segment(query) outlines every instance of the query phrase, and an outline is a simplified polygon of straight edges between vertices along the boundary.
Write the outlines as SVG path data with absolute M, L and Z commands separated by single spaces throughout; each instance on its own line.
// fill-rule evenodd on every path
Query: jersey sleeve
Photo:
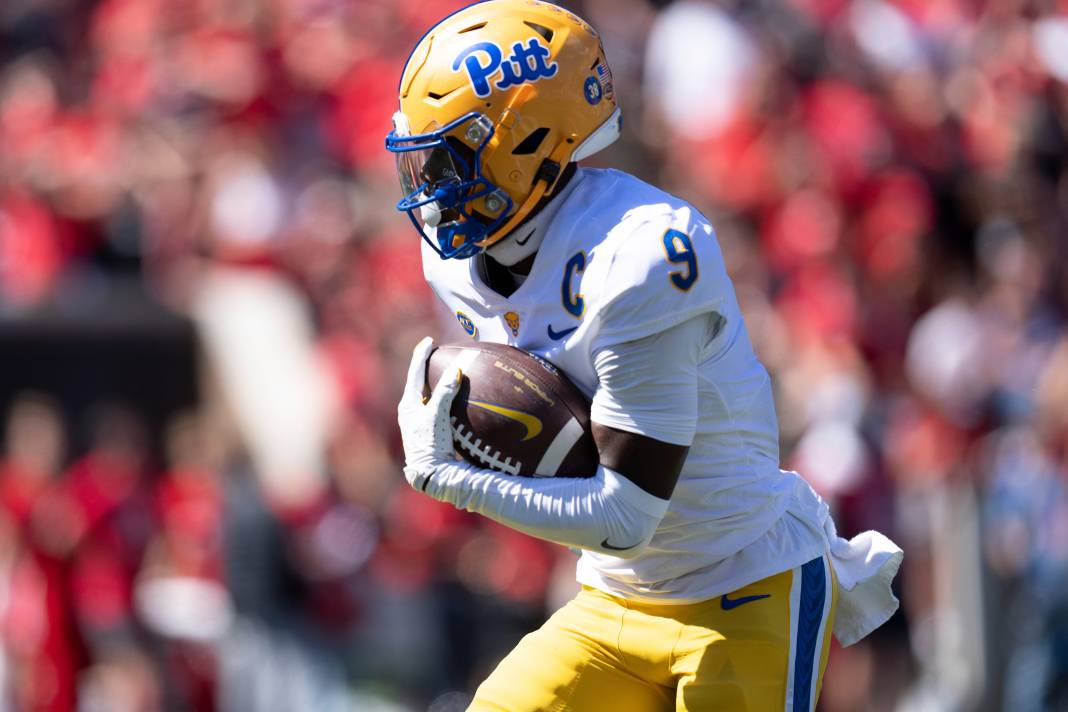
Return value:
M 698 366 L 712 326 L 710 315 L 703 314 L 647 337 L 603 348 L 595 353 L 593 360 L 598 379 L 598 386 L 592 399 L 591 419 L 600 424 L 677 445 L 690 446 L 694 438 L 698 416 Z
M 659 206 L 647 206 L 627 216 L 613 231 L 613 247 L 598 307 L 598 331 L 592 346 L 594 352 L 610 345 L 640 339 L 665 330 L 705 313 L 723 315 L 734 296 L 712 226 L 698 213 L 688 206 L 673 208 L 667 204 Z

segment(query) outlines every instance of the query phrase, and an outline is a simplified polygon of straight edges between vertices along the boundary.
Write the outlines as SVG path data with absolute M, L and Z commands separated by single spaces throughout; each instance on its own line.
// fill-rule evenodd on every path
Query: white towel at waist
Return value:
M 827 505 L 802 477 L 796 476 L 797 487 L 795 495 L 802 511 L 821 525 L 838 582 L 838 600 L 833 630 L 835 636 L 841 645 L 849 646 L 863 638 L 890 618 L 900 605 L 891 588 L 891 584 L 902 562 L 904 552 L 885 535 L 871 530 L 861 533 L 849 540 L 839 537 Z

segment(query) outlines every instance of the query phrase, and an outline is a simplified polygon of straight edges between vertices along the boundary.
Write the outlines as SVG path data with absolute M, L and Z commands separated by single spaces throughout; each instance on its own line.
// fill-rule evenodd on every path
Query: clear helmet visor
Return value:
M 418 135 L 412 135 L 408 118 L 400 111 L 393 115 L 394 130 L 387 140 L 387 148 L 394 154 L 403 196 L 396 208 L 408 213 L 418 229 L 432 243 L 441 242 L 439 252 L 460 251 L 467 255 L 471 247 L 499 225 L 514 206 L 511 198 L 482 175 L 480 162 L 483 150 L 493 133 L 493 125 L 484 115 L 472 113 L 442 127 L 434 122 Z
M 430 227 L 459 219 L 461 214 L 452 208 L 463 198 L 462 184 L 469 169 L 459 163 L 453 152 L 448 149 L 444 137 L 427 141 L 414 140 L 395 154 L 398 176 L 405 199 L 413 207 L 419 207 L 415 215 L 421 222 Z M 403 113 L 397 112 L 394 116 L 394 135 L 400 140 L 411 136 L 409 124 Z M 437 132 L 439 126 L 433 122 L 427 129 L 427 133 Z
M 430 149 L 422 149 L 395 154 L 396 165 L 402 191 L 404 196 L 409 196 L 417 191 L 421 191 L 423 180 L 421 179 L 422 167 L 429 159 Z

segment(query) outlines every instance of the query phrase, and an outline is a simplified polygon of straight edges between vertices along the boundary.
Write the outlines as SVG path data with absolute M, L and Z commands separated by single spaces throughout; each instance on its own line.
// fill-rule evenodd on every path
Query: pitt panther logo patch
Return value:
M 548 61 L 551 53 L 538 37 L 531 37 L 525 45 L 516 41 L 511 48 L 512 54 L 506 58 L 500 46 L 491 42 L 479 42 L 465 49 L 454 61 L 452 71 L 459 71 L 462 65 L 477 96 L 481 98 L 489 97 L 491 91 L 490 80 L 500 73 L 500 78 L 492 85 L 501 90 L 521 84 L 555 76 L 558 70 L 557 62 Z
M 520 327 L 520 317 L 518 313 L 511 311 L 504 313 L 504 319 L 512 332 L 517 338 Z

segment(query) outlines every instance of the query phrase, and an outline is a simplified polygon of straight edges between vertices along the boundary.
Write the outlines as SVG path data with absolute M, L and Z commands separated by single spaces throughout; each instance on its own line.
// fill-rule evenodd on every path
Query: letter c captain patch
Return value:
M 561 284 L 561 300 L 565 310 L 572 316 L 576 318 L 581 318 L 584 312 L 585 306 L 583 295 L 574 291 L 573 282 L 576 275 L 584 272 L 587 262 L 586 254 L 581 251 L 574 254 L 566 263 Z

